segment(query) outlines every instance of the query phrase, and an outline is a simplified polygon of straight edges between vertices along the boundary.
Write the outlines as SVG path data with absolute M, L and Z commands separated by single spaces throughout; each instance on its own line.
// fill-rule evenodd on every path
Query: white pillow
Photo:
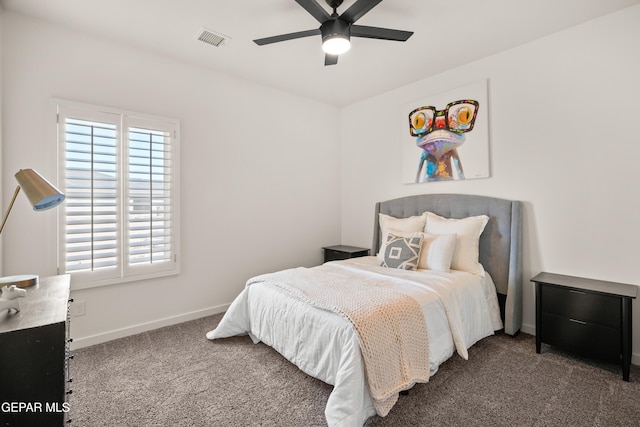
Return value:
M 406 218 L 397 218 L 385 214 L 379 213 L 379 223 L 381 235 L 381 246 L 376 258 L 381 262 L 383 262 L 387 239 L 389 232 L 402 237 L 407 237 L 412 233 L 424 231 L 426 220 L 426 212 L 418 216 L 413 216 Z
M 456 245 L 456 234 L 443 234 L 439 235 L 427 233 L 423 233 L 422 248 L 420 254 L 420 260 L 418 264 L 418 269 L 426 269 L 445 272 L 450 272 L 451 264 L 453 255 Z
M 489 219 L 489 217 L 485 215 L 457 219 L 445 218 L 427 211 L 427 219 L 424 231 L 427 233 L 438 234 L 456 234 L 456 243 L 451 264 L 452 269 L 469 272 L 484 277 L 485 274 L 483 266 L 478 262 L 479 254 L 479 238 Z

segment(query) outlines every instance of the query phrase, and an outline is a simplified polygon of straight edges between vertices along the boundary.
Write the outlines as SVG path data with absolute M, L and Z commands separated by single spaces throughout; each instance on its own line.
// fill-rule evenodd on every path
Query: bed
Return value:
M 367 419 L 377 413 L 384 416 L 397 399 L 399 391 L 410 388 L 417 382 L 426 382 L 438 369 L 439 365 L 456 353 L 464 358 L 468 357 L 467 350 L 476 342 L 500 329 L 513 336 L 521 327 L 521 264 L 521 202 L 476 195 L 438 194 L 412 196 L 376 203 L 373 235 L 372 256 L 332 262 L 309 269 L 294 269 L 253 277 L 231 305 L 216 328 L 206 334 L 212 340 L 239 335 L 249 335 L 254 342 L 265 342 L 307 374 L 334 386 L 326 404 L 325 415 L 328 426 L 362 426 Z M 392 390 L 389 407 L 382 412 L 374 383 L 367 341 L 363 339 L 361 329 L 340 311 L 333 311 L 318 302 L 309 301 L 287 285 L 287 280 L 307 283 L 313 288 L 331 287 L 336 283 L 355 287 L 367 285 L 369 289 L 401 295 L 418 304 L 426 329 L 415 328 L 427 344 L 422 360 L 412 361 L 411 366 L 423 364 L 427 375 L 410 377 L 398 388 Z M 484 217 L 477 245 L 476 257 L 482 272 L 457 271 L 393 268 L 384 263 L 394 261 L 386 255 L 393 253 L 394 238 L 408 242 L 412 237 L 404 237 L 395 229 L 389 232 L 389 219 L 400 225 L 427 216 L 433 221 L 428 224 L 448 226 L 459 221 L 466 222 Z M 422 342 L 413 335 L 407 335 L 410 344 Z

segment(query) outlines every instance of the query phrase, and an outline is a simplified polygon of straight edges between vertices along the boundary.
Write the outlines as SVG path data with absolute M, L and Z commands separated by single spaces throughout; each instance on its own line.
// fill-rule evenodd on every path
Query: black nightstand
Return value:
M 360 257 L 369 255 L 369 249 L 365 248 L 342 245 L 323 247 L 324 253 L 324 262 Z
M 542 272 L 530 280 L 536 284 L 536 352 L 540 354 L 542 342 L 585 356 L 621 364 L 624 380 L 629 382 L 632 346 L 632 300 L 637 297 L 638 287 L 633 285 L 554 274 Z

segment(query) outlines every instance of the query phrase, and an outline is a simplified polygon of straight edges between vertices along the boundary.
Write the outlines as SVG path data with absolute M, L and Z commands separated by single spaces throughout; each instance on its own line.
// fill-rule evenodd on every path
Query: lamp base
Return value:
M 31 274 L 32 275 L 24 275 L 8 276 L 0 278 L 0 287 L 9 286 L 14 285 L 19 288 L 24 288 L 36 285 L 39 283 L 39 276 Z

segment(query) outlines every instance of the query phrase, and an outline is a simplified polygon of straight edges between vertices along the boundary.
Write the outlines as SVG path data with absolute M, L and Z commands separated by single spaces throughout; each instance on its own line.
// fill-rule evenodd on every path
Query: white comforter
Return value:
M 256 343 L 261 341 L 272 347 L 306 373 L 334 386 L 325 409 L 328 426 L 361 426 L 375 411 L 367 388 L 357 334 L 348 321 L 335 313 L 319 309 L 288 296 L 280 289 L 264 281 L 247 286 L 231 305 L 216 329 L 207 333 L 207 339 L 214 339 L 246 334 Z M 318 267 L 337 275 L 357 279 L 363 276 L 384 277 L 396 284 L 398 290 L 415 298 L 421 304 L 427 326 L 431 375 L 456 351 L 467 360 L 467 349 L 479 340 L 502 328 L 494 285 L 488 273 L 484 278 L 472 274 L 456 271 L 444 273 L 429 270 L 409 271 L 380 267 L 375 257 L 364 257 L 342 261 L 330 262 Z

